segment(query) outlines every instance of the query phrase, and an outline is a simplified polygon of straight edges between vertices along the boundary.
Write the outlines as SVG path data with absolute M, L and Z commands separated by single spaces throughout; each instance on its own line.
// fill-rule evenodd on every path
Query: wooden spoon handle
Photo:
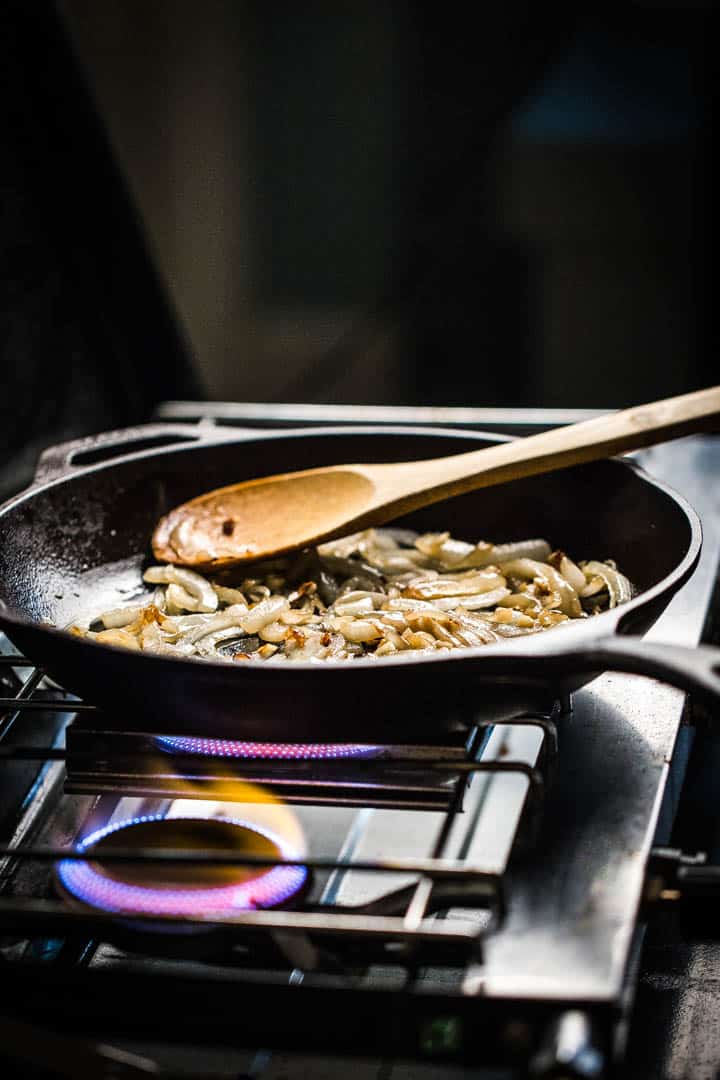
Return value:
M 430 461 L 413 462 L 403 466 L 382 466 L 388 472 L 379 478 L 372 467 L 375 481 L 382 490 L 380 501 L 402 497 L 404 509 L 408 510 L 468 491 L 619 454 L 702 430 L 709 430 L 720 417 L 720 387 L 714 387 L 605 415 L 577 424 L 552 430 L 485 449 Z

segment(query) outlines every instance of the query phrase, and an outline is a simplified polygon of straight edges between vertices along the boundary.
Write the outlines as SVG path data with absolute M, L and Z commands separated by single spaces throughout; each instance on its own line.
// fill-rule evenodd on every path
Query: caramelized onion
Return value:
M 259 563 L 239 582 L 226 571 L 213 580 L 179 566 L 152 566 L 145 571 L 143 580 L 158 587 L 146 601 L 103 612 L 90 627 L 70 627 L 74 633 L 111 646 L 228 662 L 323 662 L 417 654 L 490 645 L 503 639 L 537 633 L 629 600 L 633 588 L 612 562 L 589 561 L 578 563 L 540 538 L 496 545 L 482 540 L 474 543 L 452 537 L 449 532 L 422 534 L 400 529 L 370 529 L 295 555 Z

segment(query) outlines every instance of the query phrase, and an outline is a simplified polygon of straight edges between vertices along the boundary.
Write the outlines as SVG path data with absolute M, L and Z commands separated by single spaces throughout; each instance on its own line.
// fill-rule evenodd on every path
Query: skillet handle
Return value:
M 182 443 L 193 443 L 204 444 L 247 439 L 252 432 L 246 429 L 231 427 L 218 427 L 213 422 L 202 421 L 198 423 L 157 422 L 104 432 L 73 440 L 50 447 L 41 454 L 37 464 L 33 482 L 37 484 L 60 478 L 84 467 L 122 456 L 133 455 Z
M 552 661 L 557 662 L 562 673 L 586 673 L 612 671 L 651 677 L 690 693 L 705 704 L 715 708 L 720 704 L 720 648 L 704 645 L 693 647 L 659 644 L 635 638 L 621 637 L 600 638 L 586 650 L 570 649 L 552 654 Z

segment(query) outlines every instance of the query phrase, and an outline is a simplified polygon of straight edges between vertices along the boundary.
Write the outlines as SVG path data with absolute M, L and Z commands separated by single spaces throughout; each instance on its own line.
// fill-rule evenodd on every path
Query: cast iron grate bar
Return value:
M 523 761 L 449 761 L 442 758 L 426 758 L 421 762 L 424 769 L 451 774 L 501 774 L 516 773 L 525 777 L 534 788 L 542 789 L 544 782 L 541 771 Z M 93 760 L 98 756 L 89 751 L 82 751 L 63 748 L 37 748 L 29 746 L 0 747 L 0 761 L 56 761 Z M 103 760 L 129 764 L 146 759 L 157 761 L 157 752 L 143 749 L 131 752 L 110 752 L 103 754 Z M 257 762 L 266 759 L 272 762 L 278 761 L 270 755 L 258 754 L 257 759 L 251 762 L 236 759 L 222 764 L 240 775 L 256 772 Z M 205 753 L 185 753 L 168 755 L 168 764 L 193 765 L 209 762 Z M 324 759 L 321 767 L 329 772 L 347 769 L 347 762 L 342 759 Z M 352 767 L 361 771 L 371 771 L 377 767 L 377 762 L 371 759 L 352 759 Z M 415 771 L 418 767 L 418 760 L 413 757 L 393 757 L 392 766 L 409 766 Z M 289 758 L 282 761 L 283 768 L 307 768 L 307 759 L 295 759 Z

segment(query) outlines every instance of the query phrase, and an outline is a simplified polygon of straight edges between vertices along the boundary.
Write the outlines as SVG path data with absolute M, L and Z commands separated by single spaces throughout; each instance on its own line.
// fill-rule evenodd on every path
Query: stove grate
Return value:
M 464 951 L 478 959 L 482 936 L 473 920 L 430 918 L 435 914 L 459 906 L 490 911 L 494 921 L 502 920 L 505 904 L 502 872 L 446 855 L 445 844 L 461 807 L 467 781 L 473 774 L 516 774 L 526 779 L 533 804 L 541 797 L 544 783 L 541 771 L 521 760 L 480 761 L 458 755 L 457 748 L 424 747 L 421 763 L 411 747 L 395 752 L 389 763 L 395 777 L 426 775 L 439 777 L 445 793 L 445 818 L 431 858 L 354 859 L 302 857 L 302 867 L 330 874 L 349 870 L 376 875 L 415 875 L 413 887 L 393 891 L 367 905 L 350 908 L 309 902 L 296 911 L 254 911 L 226 913 L 216 921 L 239 939 L 267 932 L 331 938 L 336 951 L 342 951 L 342 939 L 379 942 L 381 955 L 394 948 L 412 945 L 414 966 L 422 961 L 457 963 Z M 30 761 L 42 768 L 67 766 L 69 775 L 97 756 L 86 741 L 72 739 L 73 723 L 66 724 L 67 748 L 57 743 L 43 747 L 21 744 L 14 737 L 18 718 L 28 713 L 82 714 L 94 724 L 99 711 L 59 690 L 39 693 L 44 674 L 19 655 L 2 656 L 2 669 L 15 683 L 15 694 L 0 698 L 4 720 L 0 735 L 0 767 Z M 84 927 L 103 937 L 112 914 L 78 912 L 48 897 L 37 899 L 7 896 L 0 897 L 0 924 L 6 930 L 31 934 L 76 932 Z M 22 819 L 14 838 L 0 846 L 0 863 L 7 881 L 13 869 L 28 863 L 70 866 L 89 859 L 82 846 L 33 843 L 32 830 L 22 827 Z M 182 861 L 195 866 L 252 866 L 259 859 L 233 852 L 147 850 L 115 849 L 102 858 L 135 865 Z M 157 762 L 157 746 L 134 742 L 114 749 L 103 747 L 104 761 L 119 776 L 141 773 L 149 760 Z M 366 805 L 378 762 L 370 754 L 350 759 L 359 799 Z M 257 747 L 253 759 L 230 758 L 234 777 L 238 782 L 257 781 L 257 764 L 265 755 Z M 191 771 L 207 765 L 209 755 L 203 750 L 186 751 L 183 743 L 182 752 L 170 755 L 173 767 Z M 324 772 L 342 774 L 341 785 L 347 786 L 348 759 L 340 756 L 319 762 Z M 284 780 L 289 772 L 307 770 L 307 758 L 290 756 L 281 759 Z M 261 864 L 266 867 L 299 866 L 298 860 L 262 855 Z M 554 731 L 551 719 L 528 717 L 524 720 Z M 269 766 L 277 766 L 279 761 L 270 754 Z

